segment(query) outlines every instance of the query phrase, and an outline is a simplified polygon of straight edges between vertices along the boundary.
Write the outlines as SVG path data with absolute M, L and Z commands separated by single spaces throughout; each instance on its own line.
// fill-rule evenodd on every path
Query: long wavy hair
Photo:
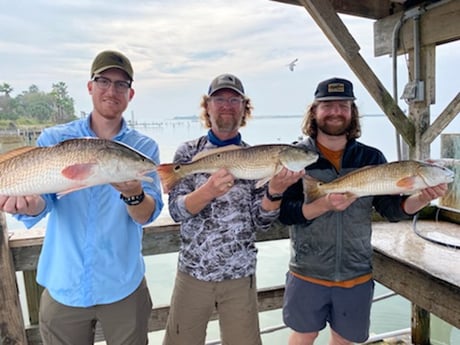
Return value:
M 203 95 L 201 101 L 200 105 L 201 109 L 200 114 L 200 120 L 204 127 L 207 128 L 211 128 L 211 123 L 209 115 L 207 111 L 207 102 L 208 102 L 210 98 L 211 97 L 207 95 Z M 242 118 L 240 127 L 244 127 L 249 119 L 252 117 L 252 113 L 253 107 L 251 103 L 251 101 L 248 97 L 244 97 L 244 108 L 245 106 L 244 113 L 243 118 Z
M 316 109 L 320 101 L 315 101 L 310 105 L 308 106 L 302 123 L 302 133 L 316 140 L 318 133 L 318 128 L 315 116 Z M 359 119 L 359 112 L 355 102 L 352 102 L 351 109 L 351 122 L 348 130 L 346 134 L 347 140 L 360 138 L 361 134 L 361 127 Z

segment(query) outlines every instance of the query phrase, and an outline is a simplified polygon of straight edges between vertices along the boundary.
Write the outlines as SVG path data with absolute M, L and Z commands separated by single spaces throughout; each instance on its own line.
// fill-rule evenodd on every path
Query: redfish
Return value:
M 375 195 L 412 194 L 422 189 L 444 183 L 449 183 L 453 181 L 454 177 L 454 172 L 447 168 L 436 164 L 412 160 L 406 160 L 404 161 L 398 161 L 372 166 L 363 167 L 347 174 L 328 183 L 324 183 L 317 180 L 308 175 L 303 178 L 303 185 L 307 200 L 311 201 L 329 193 L 345 193 L 357 197 Z
M 187 175 L 199 173 L 212 173 L 222 168 L 226 168 L 236 179 L 258 180 L 256 186 L 261 187 L 280 171 L 284 167 L 292 171 L 300 171 L 318 159 L 318 154 L 293 145 L 285 144 L 264 144 L 247 147 L 243 147 L 232 145 L 199 153 L 190 163 L 168 163 L 157 165 L 157 171 L 162 182 L 163 188 L 166 193 L 181 179 Z
M 8 152 L 0 156 L 0 195 L 13 196 L 21 196 L 52 193 L 56 193 L 61 196 L 74 191 L 101 184 L 116 183 L 132 180 L 152 181 L 151 177 L 144 175 L 155 170 L 156 166 L 153 161 L 139 152 L 122 143 L 104 139 L 94 138 L 79 138 L 77 139 L 70 139 L 49 147 L 36 147 L 26 146 Z

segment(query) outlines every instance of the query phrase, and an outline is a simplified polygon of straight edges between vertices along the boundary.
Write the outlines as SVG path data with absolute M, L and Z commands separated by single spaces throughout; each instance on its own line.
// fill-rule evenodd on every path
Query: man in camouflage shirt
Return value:
M 205 343 L 207 325 L 212 312 L 218 310 L 222 344 L 255 345 L 261 344 L 259 329 L 255 275 L 257 249 L 255 245 L 255 231 L 267 231 L 278 216 L 282 192 L 302 176 L 303 172 L 295 173 L 284 168 L 262 188 L 256 189 L 256 181 L 235 179 L 226 169 L 222 168 L 213 174 L 197 173 L 184 178 L 169 191 L 169 210 L 172 218 L 181 224 L 181 247 L 179 253 L 178 268 L 163 345 L 201 345 Z M 207 95 L 203 95 L 201 119 L 209 130 L 207 135 L 184 143 L 177 149 L 174 159 L 175 164 L 189 162 L 199 152 L 229 145 L 249 146 L 241 138 L 239 130 L 251 116 L 252 106 L 250 100 L 245 94 L 241 81 L 233 75 L 225 74 L 217 77 L 212 81 Z

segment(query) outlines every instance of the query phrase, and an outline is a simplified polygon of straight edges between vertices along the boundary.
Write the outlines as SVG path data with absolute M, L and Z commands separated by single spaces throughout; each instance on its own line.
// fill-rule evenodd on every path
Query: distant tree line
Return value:
M 53 124 L 64 123 L 76 119 L 74 107 L 74 100 L 68 95 L 67 86 L 63 81 L 52 85 L 52 89 L 49 93 L 40 90 L 36 85 L 31 85 L 28 90 L 23 92 L 15 97 L 12 97 L 13 88 L 7 83 L 0 84 L 0 123 L 6 124 L 7 123 L 11 126 L 23 124 Z

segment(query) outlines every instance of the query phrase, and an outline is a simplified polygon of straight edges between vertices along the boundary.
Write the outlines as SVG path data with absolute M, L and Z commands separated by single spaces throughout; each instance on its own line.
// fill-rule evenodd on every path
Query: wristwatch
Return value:
M 271 201 L 278 201 L 282 200 L 283 195 L 282 193 L 278 194 L 270 194 L 268 187 L 265 194 L 267 198 Z
M 127 205 L 132 206 L 140 204 L 144 199 L 145 198 L 145 194 L 143 190 L 142 193 L 138 195 L 127 197 L 126 197 L 122 194 L 120 194 L 120 199 L 122 199 Z

